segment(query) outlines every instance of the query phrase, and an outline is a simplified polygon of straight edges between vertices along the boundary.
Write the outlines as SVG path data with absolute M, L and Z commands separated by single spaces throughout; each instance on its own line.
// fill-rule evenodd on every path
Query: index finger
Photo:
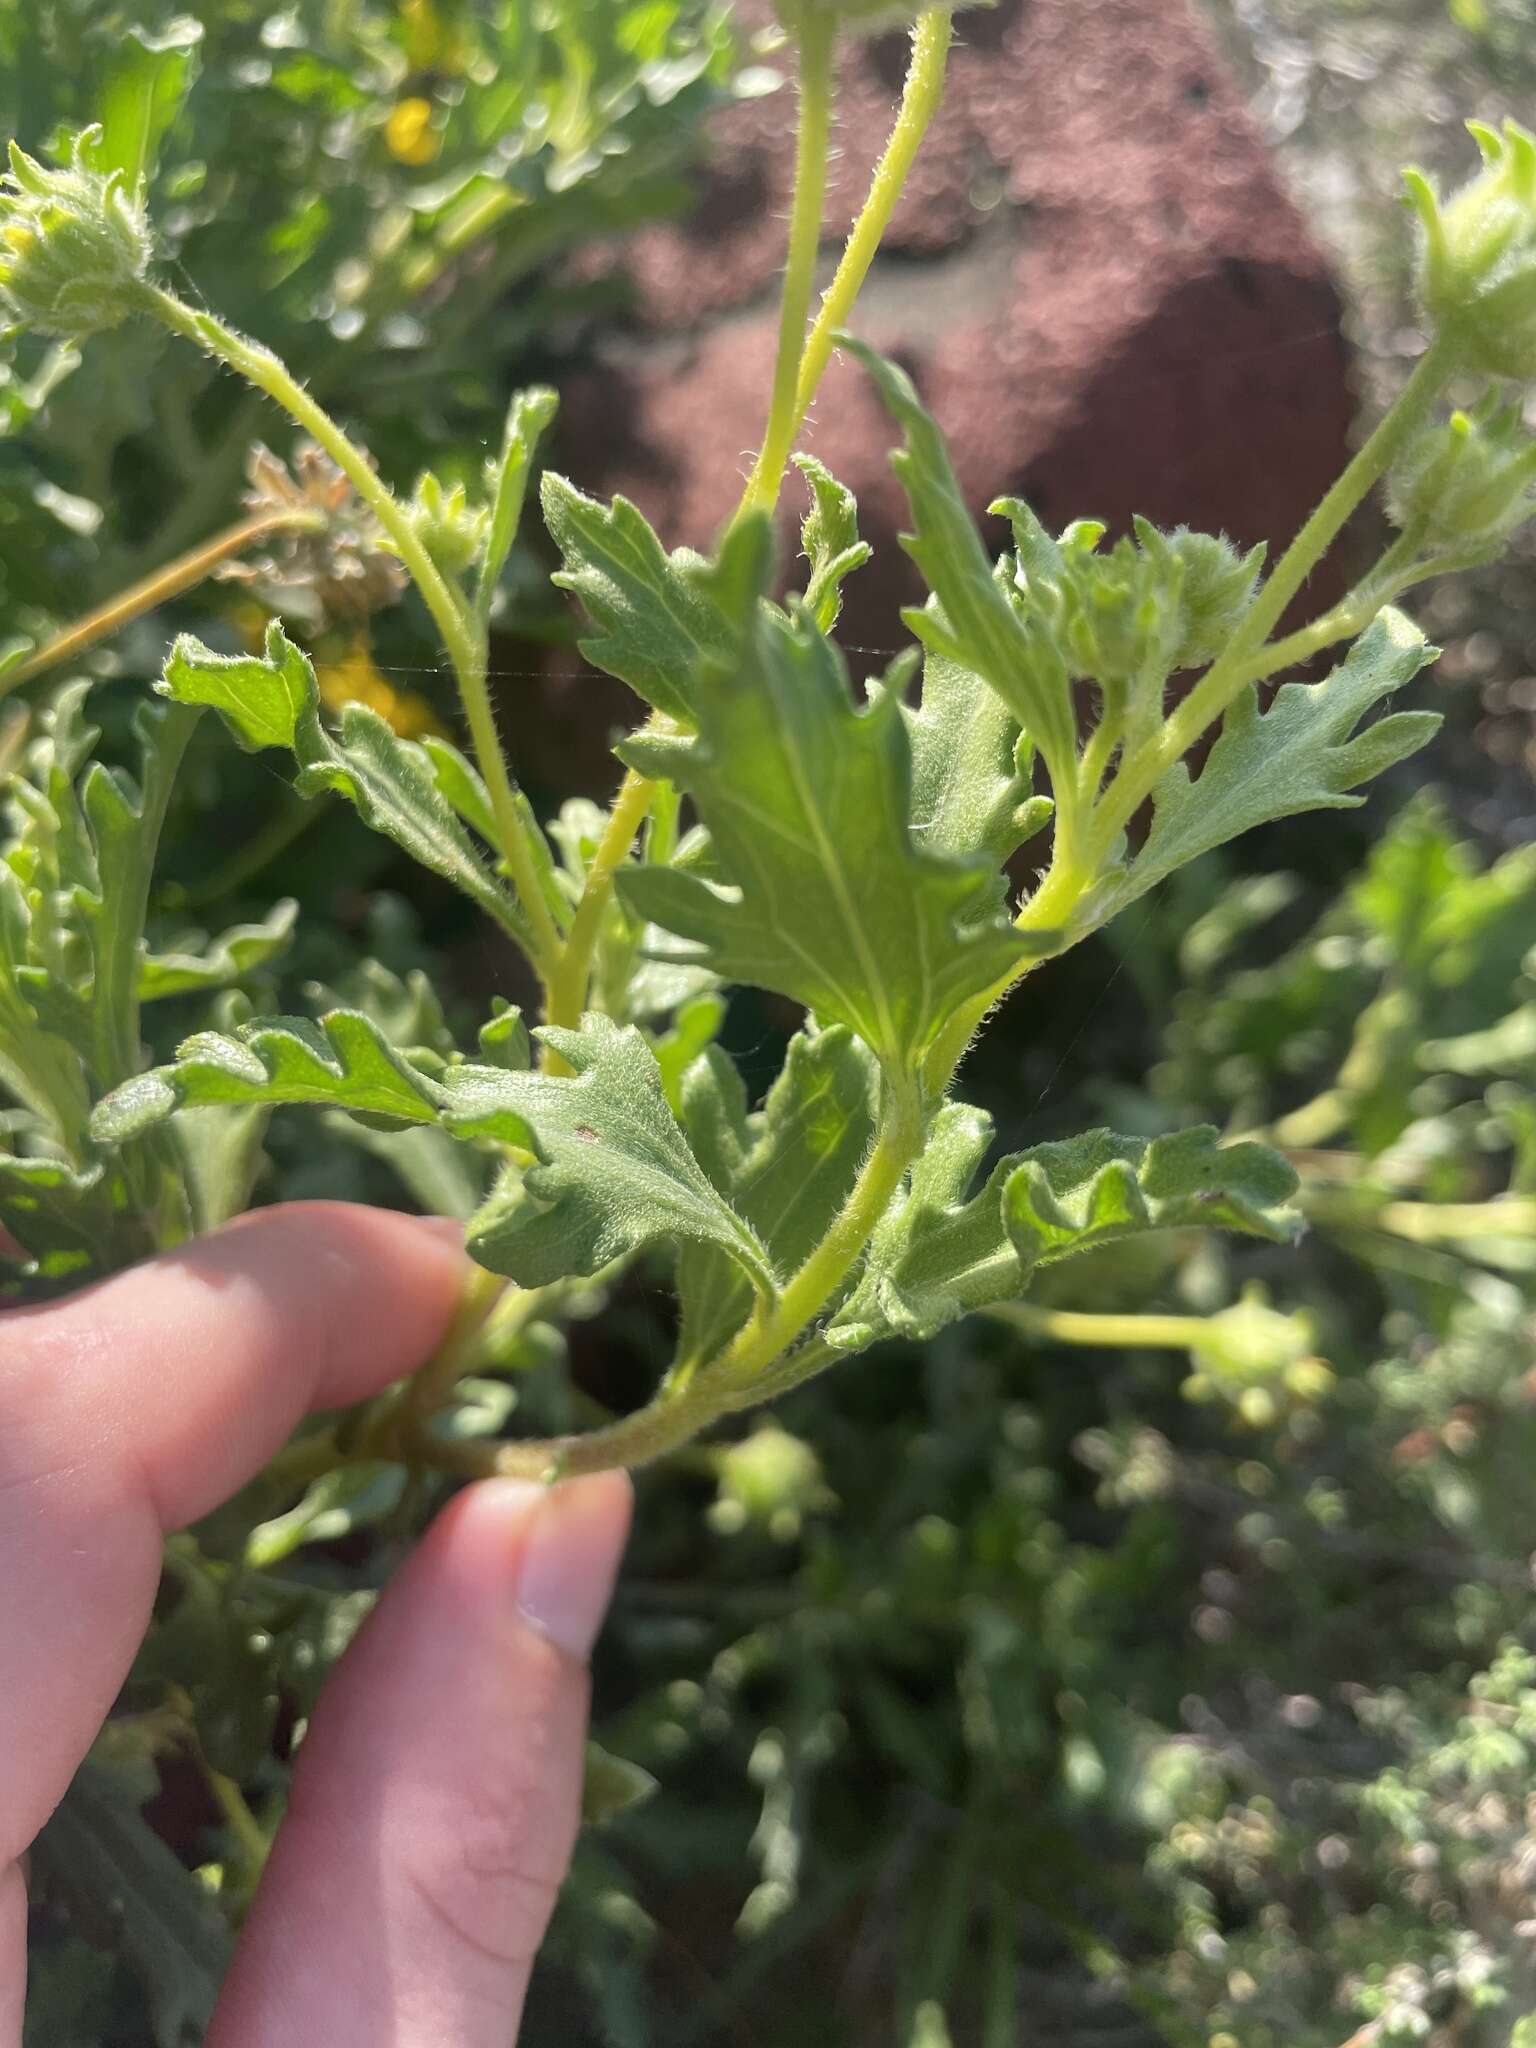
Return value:
M 26 1847 L 54 1806 L 113 1702 L 148 1620 L 159 1576 L 162 1534 L 205 1513 L 260 1469 L 306 1411 L 358 1401 L 419 1365 L 445 1329 L 461 1290 L 465 1264 L 450 1227 L 343 1204 L 299 1204 L 262 1212 L 57 1305 L 0 1316 L 0 1756 L 8 1761 L 0 1798 L 0 1871 Z

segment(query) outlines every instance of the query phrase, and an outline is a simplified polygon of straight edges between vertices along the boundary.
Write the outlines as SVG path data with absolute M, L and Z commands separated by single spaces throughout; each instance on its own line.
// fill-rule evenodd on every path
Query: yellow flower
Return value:
M 433 103 L 424 97 L 414 96 L 401 100 L 392 110 L 385 127 L 386 144 L 391 154 L 400 162 L 414 166 L 426 165 L 434 160 L 441 148 L 441 138 L 432 126 Z

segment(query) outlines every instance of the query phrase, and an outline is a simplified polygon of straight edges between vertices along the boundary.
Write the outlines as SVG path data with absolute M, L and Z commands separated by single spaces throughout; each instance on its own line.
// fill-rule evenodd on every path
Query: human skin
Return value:
M 530 1968 L 575 1841 L 587 1708 L 586 1660 L 610 1596 L 631 1507 L 627 1480 L 612 1472 L 550 1490 L 501 1479 L 469 1486 L 438 1516 L 327 1683 L 297 1758 L 290 1805 L 247 1919 L 208 2038 L 209 2048 L 443 2048 L 504 2048 L 515 2037 Z M 307 1412 L 347 1406 L 418 1366 L 445 1330 L 465 1277 L 457 1227 L 339 1204 L 297 1204 L 261 1212 L 58 1304 L 0 1314 L 0 2048 L 20 2048 L 25 1974 L 25 1855 L 109 1711 L 151 1614 L 164 1535 L 203 1516 L 257 1472 Z

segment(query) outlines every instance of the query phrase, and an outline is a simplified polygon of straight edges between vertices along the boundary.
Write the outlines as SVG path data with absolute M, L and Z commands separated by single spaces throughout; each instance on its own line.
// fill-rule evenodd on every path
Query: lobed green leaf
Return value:
M 1099 1130 L 1004 1157 L 976 1193 L 969 1192 L 993 1134 L 986 1115 L 959 1103 L 940 1110 L 906 1196 L 876 1232 L 859 1286 L 828 1330 L 829 1341 L 853 1350 L 892 1332 L 922 1338 L 970 1310 L 1020 1295 L 1037 1268 L 1133 1235 L 1179 1227 L 1219 1227 L 1283 1243 L 1299 1234 L 1299 1217 L 1285 1206 L 1297 1188 L 1297 1176 L 1282 1156 L 1255 1142 L 1222 1143 L 1214 1126 L 1201 1126 L 1148 1141 Z
M 956 1008 L 1007 976 L 1029 947 L 997 913 L 993 863 L 983 855 L 928 851 L 913 827 L 911 747 L 897 691 L 885 687 L 863 710 L 854 704 L 840 657 L 804 614 L 792 621 L 761 606 L 770 542 L 766 522 L 744 522 L 728 537 L 709 590 L 734 631 L 727 657 L 708 672 L 699 698 L 697 739 L 643 734 L 619 750 L 641 772 L 667 777 L 691 795 L 708 830 L 724 884 L 675 868 L 635 867 L 617 877 L 620 896 L 631 912 L 675 935 L 666 957 L 708 966 L 725 979 L 771 989 L 803 1004 L 825 1023 L 845 1023 L 890 1065 L 913 1068 Z

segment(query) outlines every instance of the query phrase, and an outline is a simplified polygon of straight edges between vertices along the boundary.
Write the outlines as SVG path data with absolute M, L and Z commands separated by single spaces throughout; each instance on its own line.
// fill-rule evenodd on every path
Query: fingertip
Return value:
M 451 1540 L 469 1570 L 497 1581 L 523 1621 L 577 1663 L 586 1661 L 611 1599 L 631 1518 L 632 1490 L 627 1475 L 614 1470 L 548 1486 L 502 1477 L 479 1482 L 460 1495 L 451 1511 Z

